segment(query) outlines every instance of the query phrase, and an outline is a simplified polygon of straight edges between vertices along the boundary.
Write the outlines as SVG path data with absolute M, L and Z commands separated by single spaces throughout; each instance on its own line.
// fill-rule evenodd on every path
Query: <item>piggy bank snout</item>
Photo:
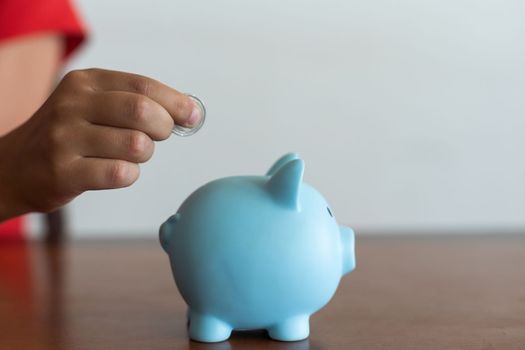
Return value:
M 171 237 L 173 234 L 175 229 L 175 225 L 177 221 L 178 221 L 180 217 L 180 213 L 176 213 L 166 220 L 161 226 L 159 230 L 159 237 L 160 243 L 165 252 L 169 254 L 168 248 Z
M 348 273 L 354 270 L 356 266 L 355 253 L 355 237 L 354 232 L 351 228 L 344 226 L 340 225 L 339 227 L 340 231 L 342 247 L 342 253 L 343 275 Z

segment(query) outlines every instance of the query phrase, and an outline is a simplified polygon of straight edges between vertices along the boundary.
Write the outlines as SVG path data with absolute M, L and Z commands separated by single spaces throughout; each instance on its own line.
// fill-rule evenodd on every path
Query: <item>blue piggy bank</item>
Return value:
M 304 163 L 296 154 L 287 154 L 278 160 L 264 176 L 240 176 L 218 179 L 199 188 L 186 199 L 176 213 L 163 223 L 160 229 L 160 242 L 170 259 L 173 275 L 180 293 L 188 305 L 189 335 L 193 340 L 204 342 L 219 342 L 229 338 L 233 330 L 266 329 L 271 338 L 282 341 L 296 341 L 309 337 L 309 316 L 324 306 L 332 297 L 342 276 L 355 268 L 354 233 L 350 228 L 338 225 L 329 206 L 321 194 L 303 181 Z

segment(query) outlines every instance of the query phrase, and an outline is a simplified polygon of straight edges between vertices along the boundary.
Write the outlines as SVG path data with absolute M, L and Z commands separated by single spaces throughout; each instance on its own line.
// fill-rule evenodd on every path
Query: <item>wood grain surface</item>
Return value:
M 209 350 L 250 349 L 310 350 L 331 349 L 427 349 L 525 350 L 525 236 L 496 236 L 394 237 L 357 237 L 357 270 L 343 278 L 335 296 L 327 306 L 312 317 L 310 338 L 302 342 L 286 343 L 273 341 L 263 332 L 235 332 L 229 341 L 215 344 L 204 344 L 190 341 L 186 334 L 185 306 L 173 282 L 167 257 L 156 241 L 89 241 L 50 246 L 34 244 L 0 244 L 0 349 L 32 350 L 99 349 L 205 349 Z

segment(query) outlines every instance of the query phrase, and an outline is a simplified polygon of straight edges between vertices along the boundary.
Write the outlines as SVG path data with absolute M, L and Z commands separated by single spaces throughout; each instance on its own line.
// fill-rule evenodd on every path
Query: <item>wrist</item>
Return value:
M 17 203 L 16 196 L 13 192 L 13 187 L 11 182 L 9 179 L 9 165 L 8 154 L 9 150 L 4 147 L 4 141 L 5 137 L 1 137 L 0 140 L 0 223 L 11 218 L 24 214 L 26 212 Z

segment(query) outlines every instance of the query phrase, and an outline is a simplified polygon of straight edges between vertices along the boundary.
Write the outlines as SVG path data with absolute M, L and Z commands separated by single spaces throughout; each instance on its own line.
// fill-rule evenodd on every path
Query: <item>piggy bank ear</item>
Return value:
M 291 209 L 300 210 L 299 192 L 303 177 L 304 169 L 304 162 L 300 159 L 294 159 L 281 166 L 269 179 L 266 185 L 268 191 L 277 202 Z
M 299 158 L 298 154 L 294 153 L 288 153 L 283 156 L 276 161 L 271 167 L 266 174 L 266 175 L 271 176 L 275 174 L 282 166 L 291 161 Z

